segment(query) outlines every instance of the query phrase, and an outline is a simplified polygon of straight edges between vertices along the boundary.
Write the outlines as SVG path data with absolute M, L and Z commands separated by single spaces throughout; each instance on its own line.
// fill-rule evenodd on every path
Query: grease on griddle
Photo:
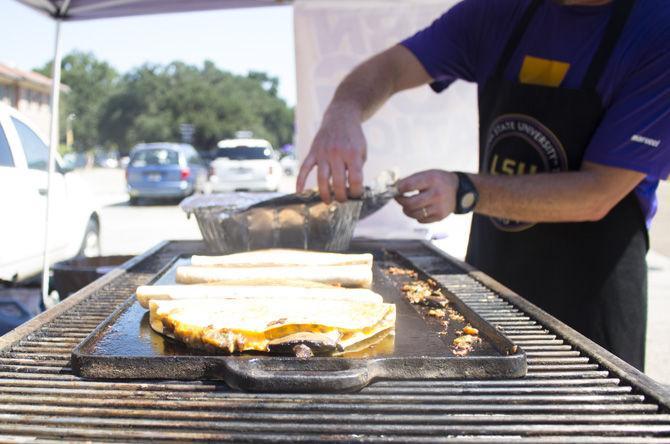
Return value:
M 448 329 L 449 325 L 449 320 L 445 319 L 444 318 L 441 322 L 441 323 L 443 330 L 438 332 L 438 335 L 443 336 L 447 336 L 449 333 Z
M 428 315 L 431 316 L 439 318 L 444 318 L 446 315 L 446 311 L 443 309 L 431 309 L 428 311 Z
M 414 270 L 395 267 L 390 267 L 386 269 L 388 274 L 398 276 L 408 277 L 413 280 L 406 282 L 401 285 L 401 290 L 409 302 L 416 305 L 424 305 L 439 310 L 445 309 L 448 304 L 447 298 L 442 294 L 442 290 L 438 284 L 432 279 L 422 280 L 418 278 L 418 273 Z M 432 313 L 431 316 L 439 317 Z M 441 313 L 439 311 L 434 313 Z
M 408 301 L 415 305 L 430 307 L 429 311 L 423 311 L 427 316 L 439 319 L 442 330 L 437 333 L 441 336 L 448 336 L 449 321 L 465 323 L 465 317 L 450 306 L 440 287 L 434 280 L 429 278 L 425 280 L 418 279 L 418 273 L 414 270 L 395 267 L 388 267 L 387 272 L 391 275 L 408 277 L 413 280 L 402 284 L 401 289 Z M 458 336 L 453 341 L 449 348 L 455 356 L 467 356 L 478 344 L 482 343 L 478 330 L 468 324 L 462 330 L 457 332 Z
M 473 335 L 478 335 L 479 331 L 475 328 L 468 324 L 463 328 L 463 332 L 464 334 Z
M 457 356 L 465 356 L 474 349 L 475 345 L 481 343 L 481 339 L 479 336 L 467 335 L 463 335 L 454 339 L 452 347 L 452 353 Z
M 416 278 L 418 277 L 418 273 L 414 270 L 410 269 L 391 266 L 386 269 L 386 272 L 391 275 L 398 276 L 408 276 L 412 278 Z
M 452 320 L 460 322 L 465 322 L 465 320 L 464 316 L 459 313 L 455 310 L 450 307 L 447 308 L 449 318 Z
M 446 297 L 442 294 L 441 290 L 434 281 L 430 280 L 426 281 L 416 279 L 410 282 L 404 283 L 401 289 L 410 303 L 429 306 L 435 308 L 444 308 L 448 303 Z
M 465 356 L 474 349 L 474 347 L 482 342 L 481 338 L 478 336 L 479 330 L 467 324 L 455 339 L 453 340 L 451 349 L 453 354 L 457 356 Z

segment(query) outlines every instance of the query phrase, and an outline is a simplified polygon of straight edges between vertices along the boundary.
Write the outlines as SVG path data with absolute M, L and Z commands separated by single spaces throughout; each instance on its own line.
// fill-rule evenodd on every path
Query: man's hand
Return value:
M 429 170 L 414 174 L 398 181 L 397 185 L 400 196 L 395 199 L 403 208 L 404 213 L 422 223 L 429 223 L 441 220 L 450 215 L 455 209 L 455 198 L 458 185 L 458 177 L 453 173 L 441 170 Z M 405 195 L 412 193 L 416 193 L 407 197 Z
M 362 122 L 370 117 L 395 93 L 431 82 L 431 78 L 417 58 L 403 45 L 396 45 L 369 59 L 357 67 L 340 83 L 326 112 L 322 123 L 298 175 L 296 186 L 298 192 L 303 192 L 307 176 L 316 165 L 318 172 L 317 176 L 320 195 L 324 202 L 330 203 L 333 193 L 336 200 L 343 202 L 349 197 L 359 197 L 363 191 L 363 164 L 366 159 L 366 143 L 361 126 Z
M 331 203 L 331 177 L 332 179 L 332 192 L 336 200 L 340 202 L 346 201 L 348 197 L 360 197 L 363 192 L 363 165 L 366 159 L 366 142 L 362 129 L 360 117 L 353 117 L 351 113 L 345 111 L 328 113 L 313 142 L 309 153 L 301 167 L 298 175 L 296 188 L 298 192 L 303 192 L 306 179 L 312 169 L 317 166 L 317 178 L 320 195 L 324 202 Z

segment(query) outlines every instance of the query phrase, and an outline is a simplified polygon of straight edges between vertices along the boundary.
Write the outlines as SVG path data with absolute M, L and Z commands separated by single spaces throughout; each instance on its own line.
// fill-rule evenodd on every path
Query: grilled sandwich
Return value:
M 232 352 L 249 351 L 270 351 L 281 343 L 308 342 L 317 339 L 330 347 L 329 351 L 344 352 L 355 349 L 357 344 L 379 341 L 393 332 L 395 321 L 395 305 L 345 300 L 289 298 L 278 301 L 269 301 L 265 299 L 207 299 L 153 300 L 149 302 L 151 327 L 158 332 L 172 337 L 194 348 Z
M 374 256 L 368 253 L 360 254 L 349 254 L 311 251 L 277 248 L 238 253 L 221 256 L 192 256 L 191 262 L 193 266 L 252 267 L 284 267 L 307 266 L 331 266 L 354 265 L 365 265 L 371 269 Z
M 276 282 L 302 280 L 340 286 L 369 288 L 372 283 L 372 270 L 369 264 L 351 264 L 349 265 L 334 265 L 274 266 L 233 267 L 215 266 L 181 266 L 177 268 L 176 277 L 177 283 L 185 284 L 208 283 L 217 282 L 221 283 L 234 282 L 245 285 L 257 285 L 265 280 L 269 279 Z
M 342 288 L 331 286 L 312 286 L 310 282 L 304 286 L 298 282 L 293 282 L 291 286 L 259 285 L 252 286 L 199 284 L 189 285 L 171 285 L 139 286 L 136 292 L 136 296 L 139 302 L 144 308 L 149 308 L 150 300 L 175 300 L 196 299 L 207 300 L 208 305 L 211 301 L 222 299 L 235 300 L 233 299 L 255 299 L 262 300 L 268 303 L 279 303 L 288 299 L 303 299 L 307 301 L 329 300 L 374 303 L 383 303 L 382 296 L 368 289 L 356 288 Z

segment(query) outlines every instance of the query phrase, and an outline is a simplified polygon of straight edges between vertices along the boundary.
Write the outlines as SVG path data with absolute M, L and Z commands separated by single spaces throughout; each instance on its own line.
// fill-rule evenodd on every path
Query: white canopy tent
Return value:
M 49 261 L 48 248 L 50 240 L 50 217 L 52 210 L 51 192 L 53 183 L 52 179 L 54 174 L 56 153 L 59 137 L 59 113 L 61 66 L 61 45 L 60 32 L 62 22 L 95 19 L 164 13 L 202 11 L 220 9 L 268 6 L 288 4 L 291 0 L 131 0 L 16 0 L 21 3 L 55 19 L 55 30 L 51 98 L 51 111 L 46 220 L 45 228 L 42 281 L 42 298 L 46 302 L 48 294 L 49 270 L 50 265 Z
M 200 11 L 221 9 L 254 7 L 287 4 L 292 0 L 154 0 L 16 0 L 58 20 L 69 21 L 108 18 L 164 13 Z

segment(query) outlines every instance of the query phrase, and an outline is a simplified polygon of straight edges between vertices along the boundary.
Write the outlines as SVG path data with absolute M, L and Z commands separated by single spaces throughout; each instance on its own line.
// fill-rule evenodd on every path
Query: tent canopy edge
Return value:
M 289 5 L 293 0 L 190 0 L 186 3 L 182 0 L 53 0 L 15 0 L 53 18 L 65 21 L 71 21 L 126 17 L 154 14 L 169 13 L 190 12 L 223 9 L 258 7 Z

